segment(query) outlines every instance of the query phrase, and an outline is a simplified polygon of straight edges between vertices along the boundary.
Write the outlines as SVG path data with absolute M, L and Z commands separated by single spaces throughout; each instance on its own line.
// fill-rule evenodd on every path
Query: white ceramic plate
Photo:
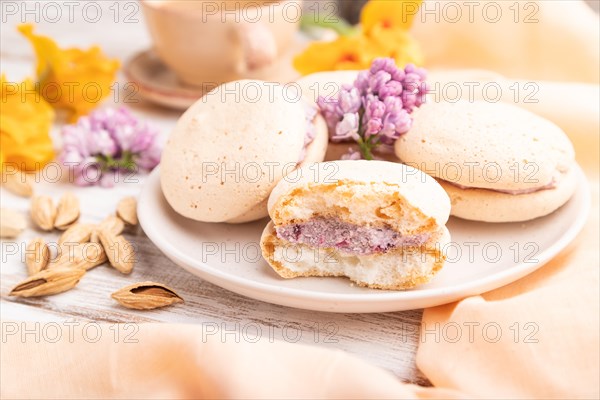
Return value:
M 589 189 L 583 172 L 578 168 L 578 189 L 569 202 L 551 215 L 523 223 L 487 224 L 451 218 L 448 224 L 453 243 L 446 251 L 448 259 L 445 266 L 430 283 L 408 291 L 384 291 L 357 287 L 345 278 L 299 278 L 287 280 L 279 277 L 261 257 L 259 239 L 267 220 L 239 225 L 201 223 L 187 219 L 175 213 L 165 200 L 160 187 L 158 167 L 148 178 L 139 201 L 138 212 L 140 222 L 146 234 L 167 257 L 193 274 L 224 288 L 255 299 L 287 306 L 328 312 L 388 312 L 436 306 L 488 291 L 515 281 L 539 268 L 573 240 L 584 224 L 590 207 Z

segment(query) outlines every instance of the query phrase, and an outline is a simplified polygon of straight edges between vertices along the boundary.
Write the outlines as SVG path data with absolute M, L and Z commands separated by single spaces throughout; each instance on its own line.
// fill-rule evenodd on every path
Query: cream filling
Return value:
M 537 192 L 544 190 L 548 190 L 556 188 L 556 179 L 553 178 L 550 183 L 543 186 L 536 187 L 524 189 L 511 190 L 505 189 L 495 189 L 465 186 L 457 183 L 444 180 L 441 180 L 444 182 L 464 190 L 473 189 L 487 190 L 512 195 L 516 195 L 529 194 Z

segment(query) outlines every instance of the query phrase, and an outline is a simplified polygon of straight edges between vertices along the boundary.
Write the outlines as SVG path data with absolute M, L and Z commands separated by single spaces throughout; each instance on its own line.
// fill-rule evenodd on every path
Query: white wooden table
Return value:
M 259 325 L 263 337 L 276 340 L 296 341 L 345 350 L 388 370 L 404 381 L 428 385 L 426 378 L 415 367 L 415 356 L 422 311 L 414 311 L 379 314 L 331 314 L 288 308 L 256 301 L 219 288 L 188 273 L 171 262 L 140 232 L 127 236 L 137 247 L 137 263 L 132 274 L 126 277 L 108 266 L 101 266 L 89 271 L 76 288 L 63 294 L 42 298 L 19 299 L 8 296 L 10 289 L 27 276 L 21 251 L 32 237 L 41 236 L 50 242 L 58 240 L 58 233 L 42 233 L 35 229 L 31 226 L 15 241 L 0 240 L 2 256 L 0 272 L 0 315 L 3 320 L 76 321 L 118 323 L 169 322 L 201 324 L 219 331 L 223 340 L 242 340 Z M 149 48 L 150 44 L 141 13 L 134 2 L 101 1 L 93 3 L 101 7 L 102 16 L 97 23 L 85 22 L 82 2 L 74 7 L 73 22 L 69 22 L 68 9 L 62 8 L 63 17 L 54 23 L 54 14 L 40 6 L 39 13 L 22 15 L 23 2 L 15 2 L 18 13 L 9 15 L 4 8 L 1 28 L 1 69 L 10 81 L 17 81 L 33 73 L 35 63 L 31 48 L 15 29 L 17 23 L 39 21 L 36 31 L 53 37 L 63 46 L 87 46 L 98 43 L 108 55 L 125 61 L 137 52 Z M 145 176 L 139 176 L 139 182 L 119 185 L 112 189 L 76 187 L 67 183 L 50 183 L 42 181 L 36 184 L 36 193 L 52 195 L 56 200 L 64 190 L 73 190 L 80 198 L 82 210 L 81 222 L 100 222 L 106 215 L 113 213 L 118 200 L 127 195 L 138 195 Z M 173 287 L 185 300 L 185 304 L 158 310 L 141 312 L 123 308 L 110 298 L 110 293 L 123 286 L 145 280 L 157 281 Z M 180 113 L 159 108 L 140 99 L 138 103 L 127 104 L 135 113 L 157 125 L 166 137 Z M 29 212 L 29 200 L 18 197 L 2 189 L 0 195 L 1 206 Z M 59 125 L 52 130 L 56 143 L 60 144 Z M 103 105 L 110 106 L 115 99 L 109 99 Z M 30 1 L 27 9 L 36 9 Z M 120 9 L 118 17 L 114 9 Z M 125 20 L 126 11 L 130 18 Z

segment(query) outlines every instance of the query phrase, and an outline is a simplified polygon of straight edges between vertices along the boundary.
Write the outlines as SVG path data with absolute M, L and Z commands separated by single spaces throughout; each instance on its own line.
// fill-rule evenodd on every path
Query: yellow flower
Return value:
M 407 32 L 400 28 L 385 28 L 381 26 L 374 26 L 369 35 L 371 45 L 375 48 L 374 52 L 380 57 L 389 57 L 394 59 L 396 64 L 402 67 L 409 63 L 418 65 L 422 65 L 424 61 L 423 55 L 420 47 L 417 41 Z
M 364 33 L 368 34 L 376 27 L 392 29 L 398 29 L 406 31 L 411 27 L 414 18 L 423 0 L 371 0 L 366 3 L 361 12 L 360 21 Z
M 392 57 L 401 68 L 408 63 L 423 65 L 423 56 L 418 44 L 407 31 L 422 1 L 418 0 L 403 0 L 399 1 L 377 0 L 371 0 L 364 7 L 361 14 L 362 31 L 354 36 L 340 36 L 331 42 L 317 42 L 313 43 L 294 59 L 294 67 L 302 74 L 309 74 L 314 72 L 350 69 L 367 69 L 375 58 L 382 57 Z
M 308 74 L 321 71 L 367 69 L 371 61 L 375 56 L 372 52 L 370 44 L 363 36 L 340 36 L 335 41 L 321 42 L 313 42 L 300 54 L 294 58 L 293 66 L 302 74 Z
M 22 82 L 7 82 L 5 76 L 0 75 L 0 164 L 3 169 L 8 165 L 27 171 L 34 171 L 40 169 L 54 158 L 54 150 L 49 133 L 54 117 L 54 112 L 51 106 L 36 92 L 34 83 L 29 79 Z
M 31 42 L 37 57 L 37 79 L 40 84 L 39 90 L 42 96 L 55 107 L 67 109 L 71 113 L 70 119 L 75 120 L 97 106 L 99 102 L 111 93 L 111 86 L 115 79 L 119 64 L 117 60 L 107 58 L 101 51 L 99 47 L 95 46 L 87 50 L 83 50 L 75 48 L 62 49 L 51 39 L 45 36 L 35 35 L 31 24 L 22 24 L 17 29 Z

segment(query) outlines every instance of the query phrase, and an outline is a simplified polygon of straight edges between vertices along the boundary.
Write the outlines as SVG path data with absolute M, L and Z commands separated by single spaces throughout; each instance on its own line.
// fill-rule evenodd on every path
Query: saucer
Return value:
M 184 84 L 179 81 L 174 72 L 169 69 L 158 57 L 151 49 L 137 54 L 132 58 L 128 60 L 124 67 L 124 71 L 127 81 L 136 85 L 138 95 L 147 100 L 152 102 L 172 109 L 185 110 L 203 95 L 203 88 L 189 86 Z
M 163 63 L 153 50 L 147 50 L 137 54 L 127 61 L 124 67 L 124 71 L 127 81 L 136 85 L 138 95 L 147 100 L 166 107 L 179 110 L 185 110 L 203 95 L 206 90 L 215 86 L 207 83 L 206 88 L 190 86 L 181 82 L 173 71 Z M 281 57 L 277 62 L 270 66 L 248 72 L 247 79 L 259 79 L 282 83 L 294 81 L 299 75 L 292 66 L 292 59 L 305 45 L 306 39 L 298 38 Z

